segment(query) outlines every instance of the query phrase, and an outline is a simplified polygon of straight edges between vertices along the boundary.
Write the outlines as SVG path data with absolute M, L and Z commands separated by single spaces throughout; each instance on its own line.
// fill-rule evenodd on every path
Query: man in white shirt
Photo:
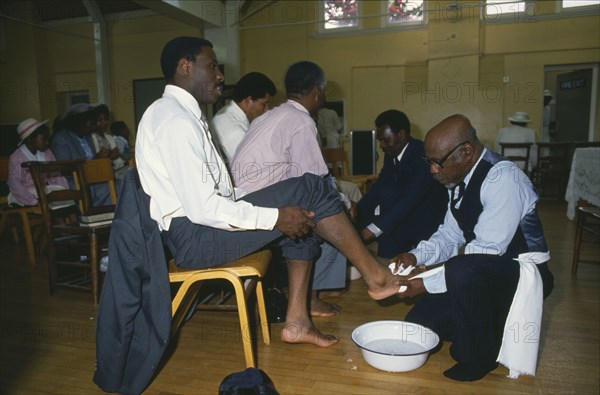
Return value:
M 458 381 L 477 381 L 497 367 L 496 361 L 504 326 L 520 277 L 520 263 L 513 259 L 526 252 L 534 259 L 543 285 L 543 297 L 548 296 L 553 288 L 553 277 L 547 266 L 548 249 L 536 208 L 538 197 L 527 177 L 515 164 L 486 149 L 478 139 L 470 121 L 462 115 L 454 115 L 445 119 L 428 132 L 424 141 L 425 159 L 434 178 L 449 190 L 450 201 L 444 222 L 434 234 L 411 251 L 398 256 L 397 261 L 405 264 L 429 266 L 444 262 L 442 270 L 428 277 L 405 281 L 407 288 L 399 297 L 424 295 L 415 305 L 405 319 L 425 326 L 437 332 L 442 340 L 451 340 L 450 354 L 459 363 L 444 372 L 445 376 Z M 525 322 L 520 330 L 526 331 Z
M 207 123 L 199 105 L 215 103 L 222 92 L 223 77 L 210 41 L 193 37 L 178 37 L 167 43 L 161 54 L 161 67 L 167 83 L 163 97 L 154 102 L 145 112 L 140 123 L 136 143 L 136 161 L 143 189 L 150 197 L 150 215 L 158 224 L 165 242 L 179 265 L 192 268 L 213 267 L 244 256 L 273 243 L 281 247 L 283 256 L 287 258 L 289 278 L 289 298 L 286 322 L 281 332 L 282 341 L 293 343 L 309 343 L 326 348 L 340 341 L 334 336 L 321 333 L 312 323 L 307 311 L 307 296 L 312 260 L 318 251 L 319 236 L 337 246 L 355 265 L 367 283 L 369 296 L 374 299 L 382 299 L 397 293 L 399 280 L 377 262 L 363 245 L 345 214 L 341 212 L 337 194 L 320 178 L 311 174 L 286 180 L 250 194 L 233 187 L 230 176 L 212 141 Z
M 276 88 L 274 84 L 266 75 L 256 72 L 251 72 L 244 75 L 236 84 L 233 91 L 232 100 L 215 114 L 211 122 L 211 131 L 216 134 L 216 139 L 226 157 L 227 162 L 231 163 L 234 154 L 239 144 L 243 140 L 251 122 L 269 109 L 269 102 L 276 93 Z
M 340 148 L 340 135 L 343 126 L 339 116 L 336 111 L 325 107 L 318 110 L 317 119 L 317 128 L 320 140 L 319 143 L 324 148 Z

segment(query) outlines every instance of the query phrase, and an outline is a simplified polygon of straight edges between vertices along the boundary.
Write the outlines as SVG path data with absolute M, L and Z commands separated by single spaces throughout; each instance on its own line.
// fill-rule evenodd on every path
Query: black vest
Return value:
M 451 211 L 463 234 L 467 244 L 476 238 L 474 230 L 476 225 L 483 210 L 483 206 L 481 202 L 480 195 L 481 187 L 491 168 L 497 163 L 506 159 L 501 156 L 488 150 L 475 169 L 463 195 L 460 207 L 456 210 L 451 204 Z M 523 218 L 520 223 L 512 240 L 507 248 L 506 254 L 511 257 L 516 258 L 520 253 L 529 252 L 547 252 L 548 250 L 544 236 L 542 226 L 536 208 Z M 494 245 L 489 247 L 494 250 Z M 504 177 L 509 176 L 504 173 Z M 494 177 L 497 175 L 490 175 Z

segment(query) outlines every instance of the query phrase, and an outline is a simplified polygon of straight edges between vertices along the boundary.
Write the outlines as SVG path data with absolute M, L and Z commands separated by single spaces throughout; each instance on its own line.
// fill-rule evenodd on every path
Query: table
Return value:
M 568 203 L 567 216 L 572 221 L 575 217 L 577 202 L 582 199 L 595 206 L 600 206 L 600 148 L 596 147 L 590 147 L 588 148 L 577 148 L 574 153 L 569 178 L 565 195 L 565 199 Z

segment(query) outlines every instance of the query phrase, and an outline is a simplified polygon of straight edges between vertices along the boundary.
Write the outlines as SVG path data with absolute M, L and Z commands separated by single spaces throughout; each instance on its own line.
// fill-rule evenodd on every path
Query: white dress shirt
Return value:
M 178 217 L 188 217 L 193 223 L 228 230 L 253 230 L 257 229 L 272 230 L 278 218 L 278 209 L 258 207 L 244 201 L 236 201 L 235 198 L 243 196 L 244 192 L 233 188 L 228 172 L 212 141 L 208 126 L 204 119 L 200 108 L 194 97 L 183 89 L 173 85 L 167 85 L 162 98 L 157 100 L 146 110 L 139 125 L 136 143 L 136 160 L 142 186 L 145 192 L 151 196 L 150 207 L 151 217 L 157 221 L 161 230 L 168 230 L 172 219 Z
M 217 139 L 223 150 L 223 152 L 227 157 L 228 162 L 231 162 L 238 146 L 243 139 L 249 127 L 250 123 L 246 115 L 240 107 L 232 100 L 227 105 L 216 113 L 211 122 L 211 131 L 217 135 Z
M 480 254 L 501 255 L 505 253 L 523 217 L 535 209 L 538 198 L 532 187 L 531 182 L 517 165 L 509 161 L 503 161 L 493 165 L 481 186 L 480 197 L 483 208 L 474 230 L 476 238 L 465 246 L 464 254 Z M 449 207 L 445 217 L 444 222 L 428 240 L 420 242 L 414 250 L 410 251 L 417 258 L 417 264 L 431 265 L 445 261 L 458 254 L 459 248 L 467 242 Z M 442 269 L 437 275 L 424 278 L 424 285 L 429 293 L 441 293 L 446 292 L 445 273 Z M 466 188 L 474 171 L 488 149 L 484 149 L 476 164 L 467 175 L 464 180 Z M 456 206 L 460 207 L 460 200 Z

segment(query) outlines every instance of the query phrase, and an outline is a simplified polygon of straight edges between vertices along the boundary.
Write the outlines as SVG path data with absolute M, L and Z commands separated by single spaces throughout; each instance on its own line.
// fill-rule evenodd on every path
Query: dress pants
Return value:
M 496 360 L 502 340 L 504 326 L 520 276 L 520 264 L 511 257 L 480 254 L 457 255 L 446 262 L 445 269 L 447 292 L 442 294 L 426 294 L 415 305 L 406 317 L 406 321 L 418 323 L 435 331 L 441 339 L 451 341 L 450 354 L 456 361 L 465 363 L 492 362 Z M 553 278 L 545 263 L 537 266 L 544 285 L 544 298 L 548 296 L 553 286 Z
M 270 231 L 264 230 L 229 231 L 192 223 L 186 216 L 172 219 L 169 231 L 162 231 L 162 237 L 178 265 L 188 268 L 210 268 L 240 258 L 271 244 L 281 247 L 283 257 L 291 259 L 311 260 L 319 254 L 322 239 L 313 233 L 301 239 L 291 240 L 276 228 Z M 341 207 L 338 195 L 322 178 L 312 174 L 307 173 L 302 176 L 285 180 L 249 194 L 241 198 L 257 206 L 279 208 L 296 205 L 316 213 L 312 220 L 317 222 L 324 218 L 340 213 Z

